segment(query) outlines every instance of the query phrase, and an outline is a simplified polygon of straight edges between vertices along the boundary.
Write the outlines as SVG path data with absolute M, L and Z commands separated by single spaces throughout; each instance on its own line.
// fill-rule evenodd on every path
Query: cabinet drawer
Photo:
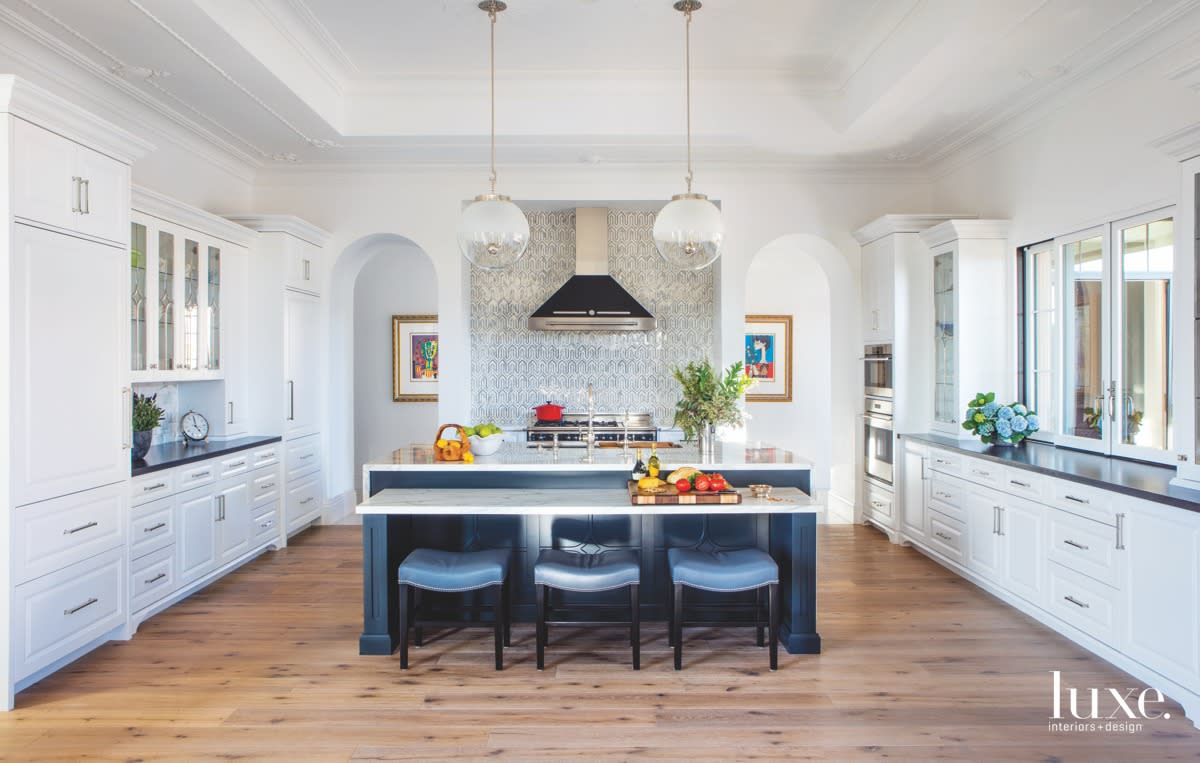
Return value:
M 980 459 L 968 458 L 963 460 L 962 471 L 962 477 L 969 482 L 990 487 L 998 487 L 1004 484 L 1005 469 L 1000 465 Z
M 936 472 L 940 472 L 957 476 L 961 474 L 963 458 L 960 455 L 941 450 L 936 449 L 931 451 L 930 464 L 930 468 Z
M 134 506 L 175 493 L 174 479 L 175 471 L 167 469 L 136 477 L 131 480 L 130 496 L 130 503 Z
M 1055 563 L 1047 564 L 1049 583 L 1049 607 L 1051 612 L 1070 624 L 1107 644 L 1112 644 L 1117 633 L 1118 592 L 1112 588 Z
M 289 483 L 285 505 L 287 528 L 290 531 L 319 517 L 322 509 L 322 503 L 321 499 L 322 487 L 321 473 L 317 472 L 300 480 Z
M 1051 496 L 1050 478 L 1022 469 L 1007 468 L 1002 471 L 1002 481 L 1001 488 L 1008 493 L 1043 502 Z
M 215 482 L 217 472 L 220 465 L 214 460 L 210 460 L 175 470 L 176 481 L 175 486 L 175 491 L 180 492 Z
M 288 443 L 286 451 L 286 479 L 290 485 L 295 479 L 320 469 L 320 449 L 319 436 L 309 436 Z
M 220 465 L 220 478 L 223 479 L 245 473 L 249 471 L 252 457 L 250 453 L 243 451 L 221 460 Z
M 881 519 L 889 520 L 893 517 L 894 495 L 868 484 L 864 489 L 865 511 Z
M 280 493 L 279 487 L 280 479 L 277 470 L 272 469 L 264 471 L 252 479 L 251 488 L 251 499 L 254 506 L 260 506 L 277 500 Z
M 274 502 L 267 505 L 264 509 L 260 509 L 253 519 L 251 528 L 254 546 L 277 539 L 278 535 L 277 521 L 278 509 L 278 503 Z
M 960 521 L 965 521 L 963 510 L 965 495 L 965 487 L 963 483 L 957 480 L 940 477 L 935 475 L 930 483 L 930 503 L 931 507 Z
M 1116 532 L 1114 527 L 1066 512 L 1054 509 L 1045 509 L 1050 518 L 1048 558 L 1072 570 L 1114 587 L 1120 587 L 1122 555 L 1116 548 Z
M 130 584 L 130 611 L 136 612 L 159 601 L 174 591 L 177 587 L 175 547 L 171 546 L 147 555 L 131 563 Z
M 1066 480 L 1054 479 L 1052 491 L 1054 505 L 1066 511 L 1115 526 L 1116 522 L 1112 506 L 1112 493 Z
M 252 468 L 258 468 L 277 464 L 279 460 L 281 444 L 276 443 L 253 451 L 252 456 Z
M 126 616 L 126 568 L 123 548 L 117 548 L 17 587 L 13 591 L 13 648 L 14 678 L 18 680 L 49 664 L 122 624 Z
M 130 525 L 130 558 L 135 560 L 149 553 L 174 543 L 176 535 L 174 512 L 174 501 L 168 498 L 146 504 L 133 510 Z
M 124 544 L 124 484 L 112 485 L 26 506 L 13 510 L 13 518 L 15 577 L 17 582 L 25 582 Z
M 964 524 L 958 520 L 935 511 L 930 511 L 928 519 L 928 536 L 930 547 L 937 552 L 960 564 L 964 562 Z

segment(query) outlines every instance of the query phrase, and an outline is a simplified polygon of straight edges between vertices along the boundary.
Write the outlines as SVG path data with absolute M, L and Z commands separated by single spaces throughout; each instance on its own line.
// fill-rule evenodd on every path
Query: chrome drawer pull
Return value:
M 1064 601 L 1065 600 L 1077 606 L 1083 608 L 1090 608 L 1090 605 L 1082 602 L 1069 595 L 1064 597 Z
M 300 456 L 300 460 L 304 460 L 307 459 L 312 458 L 314 454 L 313 453 L 310 453 Z
M 947 541 L 951 541 L 952 537 L 947 535 L 940 532 L 935 532 L 935 536 Z
M 1077 548 L 1077 549 L 1086 551 L 1090 548 L 1086 545 L 1082 545 L 1069 539 L 1062 541 L 1067 545 Z
M 197 479 L 210 476 L 212 471 L 205 471 L 203 472 L 193 473 L 191 476 L 192 479 Z
M 70 609 L 64 609 L 64 615 L 72 615 L 87 607 L 91 606 L 99 601 L 96 597 L 92 597 L 82 604 Z
M 144 584 L 149 585 L 168 576 L 165 572 L 161 572 L 153 578 L 144 580 Z
M 83 525 L 70 529 L 64 530 L 62 534 L 67 535 L 74 534 L 78 532 L 98 526 L 98 522 L 92 521 Z
M 144 533 L 151 533 L 163 528 L 167 526 L 165 522 L 161 522 L 149 527 L 144 529 Z
M 264 529 L 270 528 L 273 524 L 272 520 L 266 522 L 262 523 L 261 522 L 260 527 Z
M 973 468 L 972 473 L 982 477 L 986 477 L 990 476 L 990 472 L 981 469 Z
M 300 505 L 304 505 L 310 503 L 313 499 L 314 501 L 314 497 L 309 497 L 299 502 Z
M 935 491 L 935 496 L 941 498 L 947 499 L 954 498 L 952 494 L 942 491 Z
M 1069 494 L 1065 494 L 1064 498 L 1071 501 L 1086 505 L 1091 503 L 1089 499 L 1077 497 Z
M 166 483 L 161 483 L 161 482 L 153 485 L 144 487 L 143 490 L 145 492 L 149 492 L 154 490 L 161 489 L 166 487 Z
M 941 465 L 946 465 L 948 466 L 953 464 L 953 462 L 939 458 L 935 458 L 935 462 Z
M 1010 480 L 1010 484 L 1020 487 L 1028 489 L 1032 486 L 1028 483 L 1016 480 Z
M 1125 513 L 1119 513 L 1115 515 L 1116 519 L 1116 550 L 1125 550 L 1124 539 L 1124 527 Z
M 262 490 L 267 490 L 274 487 L 276 483 L 272 482 L 271 483 L 267 483 L 263 484 L 260 488 Z
M 245 466 L 245 462 L 244 460 L 232 464 L 228 464 L 227 468 L 235 468 Z

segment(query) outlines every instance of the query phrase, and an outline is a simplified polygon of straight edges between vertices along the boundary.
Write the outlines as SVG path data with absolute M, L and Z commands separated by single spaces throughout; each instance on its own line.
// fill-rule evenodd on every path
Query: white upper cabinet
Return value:
M 117 243 L 124 243 L 129 211 L 129 167 L 123 163 L 22 119 L 13 119 L 14 140 L 19 147 L 13 158 L 13 215 L 20 219 Z

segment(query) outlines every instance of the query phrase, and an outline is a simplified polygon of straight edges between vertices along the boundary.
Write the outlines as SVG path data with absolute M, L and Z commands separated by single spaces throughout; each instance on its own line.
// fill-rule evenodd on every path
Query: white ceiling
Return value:
M 1114 59 L 1152 48 L 1158 33 L 1176 23 L 1197 23 L 1199 0 L 707 0 L 693 21 L 693 129 L 698 162 L 786 162 L 845 168 L 924 167 L 978 141 L 1035 105 L 1062 94 Z M 249 163 L 486 162 L 488 19 L 473 0 L 0 0 L 0 35 L 32 35 L 88 68 L 120 74 L 131 88 Z M 497 125 L 500 162 L 680 162 L 683 139 L 683 18 L 667 0 L 510 0 L 497 25 Z

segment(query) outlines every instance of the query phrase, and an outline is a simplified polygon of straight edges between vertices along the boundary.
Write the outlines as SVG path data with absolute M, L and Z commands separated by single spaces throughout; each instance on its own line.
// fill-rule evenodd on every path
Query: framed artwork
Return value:
M 791 402 L 792 395 L 792 315 L 746 315 L 745 320 L 745 374 L 757 382 L 746 394 L 746 402 Z
M 436 402 L 438 398 L 439 356 L 440 346 L 436 315 L 392 315 L 392 328 L 393 402 Z

